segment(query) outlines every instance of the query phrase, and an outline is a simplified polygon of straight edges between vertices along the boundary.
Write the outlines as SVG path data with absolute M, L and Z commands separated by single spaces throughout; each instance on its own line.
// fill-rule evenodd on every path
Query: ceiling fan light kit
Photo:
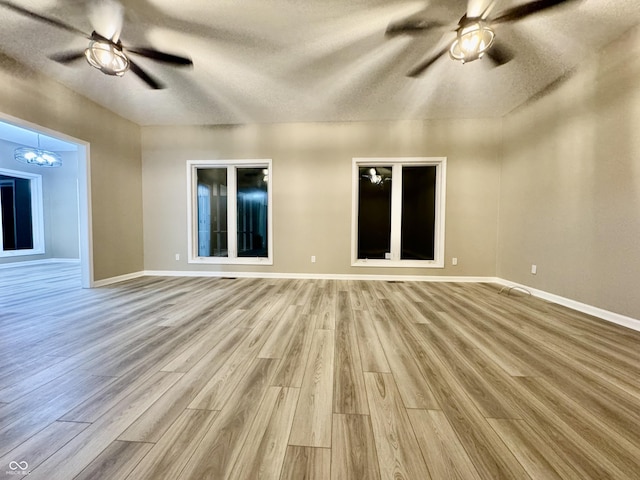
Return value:
M 371 168 L 369 172 L 370 174 L 370 179 L 371 183 L 378 185 L 382 183 L 383 180 L 381 174 L 380 176 L 375 168 Z
M 456 38 L 453 42 L 449 50 L 450 57 L 455 60 L 461 61 L 463 64 L 483 57 L 485 52 L 493 45 L 495 38 L 495 34 L 491 27 L 481 20 L 473 20 L 469 21 L 466 25 L 462 25 L 458 28 Z
M 90 65 L 108 75 L 117 76 L 123 76 L 125 72 L 129 69 L 130 64 L 128 59 L 119 47 L 115 44 L 108 42 L 97 40 L 92 40 L 85 52 L 86 59 Z

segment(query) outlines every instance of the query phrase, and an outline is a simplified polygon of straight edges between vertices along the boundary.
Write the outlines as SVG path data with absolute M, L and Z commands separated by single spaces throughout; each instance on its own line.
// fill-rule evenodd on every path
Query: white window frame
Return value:
M 446 157 L 392 157 L 388 158 L 352 158 L 352 220 L 351 243 L 351 265 L 361 267 L 383 267 L 444 268 L 445 220 L 446 176 Z M 402 166 L 436 166 L 436 181 L 434 235 L 434 260 L 404 260 L 400 259 L 401 247 L 402 178 Z M 391 259 L 359 259 L 357 253 L 359 197 L 359 167 L 392 166 L 391 215 Z
M 241 160 L 187 160 L 187 177 L 188 259 L 188 263 L 201 264 L 267 265 L 273 265 L 273 246 L 272 183 L 272 159 L 243 159 Z M 268 180 L 267 184 L 268 204 L 267 231 L 268 257 L 237 257 L 237 184 L 236 169 L 241 168 L 264 168 L 268 170 Z M 197 231 L 198 227 L 197 212 L 197 170 L 202 168 L 227 168 L 227 209 L 228 213 L 227 222 L 228 236 L 227 241 L 228 257 L 203 257 L 198 255 L 198 236 Z
M 30 180 L 31 200 L 32 231 L 33 239 L 33 249 L 10 250 L 5 251 L 3 246 L 2 233 L 2 226 L 0 221 L 0 258 L 33 255 L 40 255 L 45 253 L 44 228 L 43 198 L 42 187 L 42 176 L 38 174 L 34 174 L 21 171 L 17 171 L 0 168 L 0 174 Z

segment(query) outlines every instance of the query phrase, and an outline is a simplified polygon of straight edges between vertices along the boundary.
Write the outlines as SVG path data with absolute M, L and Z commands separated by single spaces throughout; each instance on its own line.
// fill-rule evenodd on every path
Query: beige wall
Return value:
M 500 277 L 625 315 L 640 318 L 640 296 L 636 292 L 640 279 L 640 63 L 640 29 L 635 29 L 610 46 L 547 95 L 505 118 L 505 145 L 502 171 L 497 272 Z M 530 275 L 531 264 L 537 264 L 538 275 Z
M 98 280 L 142 270 L 143 266 L 140 127 L 120 117 L 60 85 L 25 68 L 0 53 L 0 112 L 63 133 L 90 143 L 92 205 L 93 215 L 92 233 L 93 237 L 94 277 Z
M 28 70 L 0 55 L 0 112 L 90 142 L 95 279 L 102 279 L 142 270 L 215 270 L 223 267 L 186 264 L 186 159 L 273 158 L 275 264 L 271 267 L 233 266 L 226 270 L 322 274 L 387 274 L 497 276 L 636 318 L 640 317 L 640 297 L 632 293 L 640 278 L 640 257 L 637 253 L 640 234 L 640 57 L 640 34 L 637 28 L 606 49 L 555 88 L 501 120 L 468 120 L 325 124 L 295 124 L 225 127 L 139 127 L 57 84 Z M 448 162 L 445 269 L 374 269 L 350 267 L 351 158 L 370 156 L 447 156 Z M 449 265 L 452 256 L 460 258 L 457 268 Z M 529 273 L 533 263 L 539 267 L 537 276 Z M 310 255 L 317 255 L 317 264 L 310 264 Z
M 501 120 L 459 120 L 430 122 L 284 124 L 260 126 L 192 127 L 146 127 L 142 128 L 145 270 L 224 270 L 219 266 L 190 265 L 186 262 L 187 254 L 186 160 L 272 158 L 273 164 L 274 266 L 228 266 L 225 270 L 320 274 L 381 274 L 495 276 L 501 128 Z M 448 156 L 446 213 L 445 269 L 362 268 L 350 266 L 351 204 L 351 170 L 353 157 L 381 157 L 386 156 Z M 459 265 L 453 268 L 449 262 L 452 256 L 458 257 Z M 310 255 L 317 256 L 317 264 L 310 263 Z M 180 253 L 181 261 L 175 261 L 175 253 Z
M 103 279 L 141 270 L 204 271 L 224 268 L 187 264 L 186 161 L 190 159 L 273 158 L 275 264 L 271 267 L 231 266 L 226 270 L 322 274 L 387 274 L 497 276 L 640 319 L 640 297 L 634 294 L 640 275 L 640 134 L 640 29 L 634 29 L 551 90 L 501 120 L 469 120 L 243 126 L 145 127 L 141 128 L 0 55 L 0 112 L 85 140 L 91 144 L 91 174 L 95 279 Z M 371 156 L 447 156 L 446 269 L 375 269 L 350 267 L 351 183 L 351 158 Z M 450 259 L 458 256 L 460 265 L 452 268 Z M 533 263 L 539 267 L 537 276 L 529 273 Z M 317 255 L 317 264 L 310 264 L 310 255 Z

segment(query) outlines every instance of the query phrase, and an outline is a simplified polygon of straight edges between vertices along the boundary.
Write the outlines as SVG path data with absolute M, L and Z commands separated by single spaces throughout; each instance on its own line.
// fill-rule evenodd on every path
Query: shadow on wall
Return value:
M 640 141 L 636 133 L 640 126 L 640 29 L 636 28 L 606 48 L 562 83 L 550 88 L 534 102 L 523 106 L 505 118 L 505 151 L 502 171 L 498 274 L 503 278 L 615 312 L 640 319 L 640 300 L 630 295 L 628 286 L 640 282 L 640 258 L 637 254 L 637 239 L 640 235 L 638 216 L 640 208 Z M 530 275 L 531 264 L 538 264 L 538 275 Z

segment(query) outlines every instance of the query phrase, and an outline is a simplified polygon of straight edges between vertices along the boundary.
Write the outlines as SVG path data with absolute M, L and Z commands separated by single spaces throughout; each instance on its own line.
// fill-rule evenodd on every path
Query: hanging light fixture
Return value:
M 62 166 L 62 160 L 58 153 L 40 149 L 40 135 L 37 133 L 38 148 L 26 147 L 22 147 L 14 149 L 14 159 L 25 164 L 46 167 L 58 167 Z

